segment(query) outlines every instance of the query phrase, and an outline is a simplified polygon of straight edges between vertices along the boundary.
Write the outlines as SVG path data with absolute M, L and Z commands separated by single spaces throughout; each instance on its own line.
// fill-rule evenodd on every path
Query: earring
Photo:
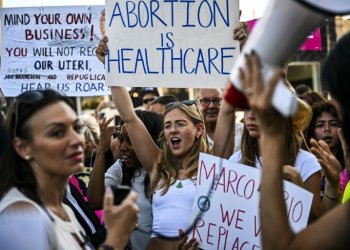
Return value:
M 31 158 L 31 156 L 27 155 L 23 157 L 25 158 L 24 159 L 27 161 L 29 161 Z

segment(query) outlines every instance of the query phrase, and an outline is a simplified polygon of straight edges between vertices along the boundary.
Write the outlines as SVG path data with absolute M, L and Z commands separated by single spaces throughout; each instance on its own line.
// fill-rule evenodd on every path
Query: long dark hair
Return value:
M 135 112 L 136 114 L 143 123 L 151 136 L 154 142 L 159 146 L 159 136 L 160 134 L 163 129 L 163 117 L 160 115 L 150 111 L 140 110 L 136 110 Z M 134 177 L 140 169 L 138 168 L 131 168 L 127 167 L 123 162 L 122 165 L 122 171 L 123 173 L 122 184 L 125 185 L 131 186 L 131 183 Z M 149 192 L 150 182 L 150 178 L 148 174 L 148 172 L 144 180 L 144 190 L 145 194 L 149 199 L 150 190 Z
M 18 96 L 15 101 L 10 106 L 7 114 L 6 125 L 8 132 L 10 144 L 13 143 L 15 137 L 18 137 L 29 142 L 33 140 L 29 124 L 29 121 L 32 116 L 44 108 L 55 103 L 62 101 L 69 105 L 75 111 L 74 105 L 68 97 L 62 95 L 58 92 L 50 89 L 46 90 L 32 91 L 25 92 Z M 37 192 L 37 181 L 33 171 L 28 162 L 20 157 L 12 145 L 9 145 L 0 165 L 0 200 L 10 188 L 15 187 L 19 189 L 22 193 L 40 205 L 42 205 L 42 203 Z
M 335 105 L 328 101 L 323 101 L 325 102 L 317 102 L 313 104 L 312 108 L 313 116 L 308 127 L 306 140 L 308 144 L 309 147 L 311 147 L 310 143 L 310 139 L 315 137 L 316 120 L 325 112 L 331 114 L 337 121 L 340 125 L 340 121 Z M 336 153 L 335 157 L 337 158 L 340 163 L 343 169 L 345 165 L 344 160 L 344 156 L 342 146 L 339 140 L 338 145 L 336 145 Z
M 350 32 L 341 38 L 330 53 L 323 64 L 321 76 L 322 81 L 322 85 L 324 89 L 330 92 L 331 96 L 336 98 L 342 109 L 341 122 L 342 129 L 347 143 L 350 144 L 350 115 L 346 111 L 350 106 L 350 100 L 349 96 L 350 90 L 350 71 L 349 73 L 350 65 Z M 348 149 L 350 154 L 350 146 Z

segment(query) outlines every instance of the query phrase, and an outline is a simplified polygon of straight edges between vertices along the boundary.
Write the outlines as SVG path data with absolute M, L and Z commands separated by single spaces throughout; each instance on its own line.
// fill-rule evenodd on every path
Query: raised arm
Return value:
M 213 155 L 223 158 L 228 159 L 232 154 L 234 149 L 235 143 L 235 108 L 233 107 L 223 99 L 218 117 L 217 124 L 215 129 L 214 138 Z M 231 84 L 229 81 L 227 84 Z
M 280 73 L 276 72 L 272 79 L 264 87 L 262 84 L 259 61 L 256 55 L 254 54 L 248 56 L 247 64 L 245 70 L 241 72 L 242 89 L 245 93 L 251 107 L 257 115 L 259 121 L 261 136 L 261 148 L 264 161 L 262 170 L 260 210 L 262 242 L 263 249 L 341 249 L 346 248 L 350 242 L 348 235 L 350 231 L 350 225 L 348 222 L 350 218 L 350 202 L 338 207 L 328 213 L 299 233 L 294 234 L 289 224 L 285 205 L 283 197 L 282 172 L 283 139 L 285 131 L 285 127 L 286 119 L 284 118 L 274 110 L 271 104 L 272 95 Z
M 154 142 L 143 123 L 137 116 L 133 108 L 132 102 L 130 97 L 125 87 L 111 87 L 112 97 L 118 111 L 122 120 L 124 121 L 124 125 L 127 130 L 132 144 L 138 158 L 143 166 L 147 172 L 151 173 L 154 167 L 160 158 L 161 155 L 161 151 Z
M 128 92 L 125 87 L 111 86 L 111 92 L 113 100 L 122 120 L 127 130 L 132 144 L 137 156 L 141 163 L 144 168 L 150 173 L 158 161 L 161 155 L 161 151 L 154 142 L 148 132 L 141 120 L 137 116 L 134 110 L 132 102 Z M 96 51 L 97 56 L 103 63 L 108 48 L 107 44 L 108 40 L 105 36 L 100 42 L 97 50 Z
M 105 171 L 105 155 L 110 145 L 111 137 L 115 133 L 116 126 L 109 126 L 113 118 L 106 121 L 106 118 L 104 118 L 100 126 L 101 132 L 99 143 L 96 150 L 96 154 L 92 170 L 89 181 L 88 189 L 87 191 L 88 201 L 91 207 L 96 210 L 102 208 L 103 204 L 103 198 L 105 191 L 104 179 Z
M 233 154 L 233 150 L 235 146 L 235 108 L 233 107 L 224 99 L 221 105 L 216 127 L 213 140 L 214 140 L 213 153 L 216 156 L 227 159 Z M 233 30 L 233 39 L 239 41 L 240 48 L 242 48 L 248 37 L 243 23 L 239 23 Z M 227 87 L 231 85 L 231 83 L 229 80 L 226 85 Z

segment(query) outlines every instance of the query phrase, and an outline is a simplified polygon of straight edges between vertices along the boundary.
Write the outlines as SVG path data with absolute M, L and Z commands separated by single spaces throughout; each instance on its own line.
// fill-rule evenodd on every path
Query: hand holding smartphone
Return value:
M 114 198 L 114 205 L 120 205 L 127 196 L 129 195 L 130 191 L 130 187 L 125 185 L 120 185 L 114 186 L 114 184 L 111 188 L 113 192 Z

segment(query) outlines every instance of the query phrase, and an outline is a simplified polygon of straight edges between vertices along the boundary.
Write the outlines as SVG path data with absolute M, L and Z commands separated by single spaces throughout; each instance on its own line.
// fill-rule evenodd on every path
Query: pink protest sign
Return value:
M 302 51 L 311 51 L 309 50 L 318 51 L 322 51 L 322 46 L 321 33 L 320 28 L 318 28 L 308 36 L 305 41 L 304 44 L 299 47 L 299 50 Z M 254 20 L 247 21 L 248 27 L 250 31 L 251 32 L 255 25 L 255 23 L 260 19 L 252 19 Z

